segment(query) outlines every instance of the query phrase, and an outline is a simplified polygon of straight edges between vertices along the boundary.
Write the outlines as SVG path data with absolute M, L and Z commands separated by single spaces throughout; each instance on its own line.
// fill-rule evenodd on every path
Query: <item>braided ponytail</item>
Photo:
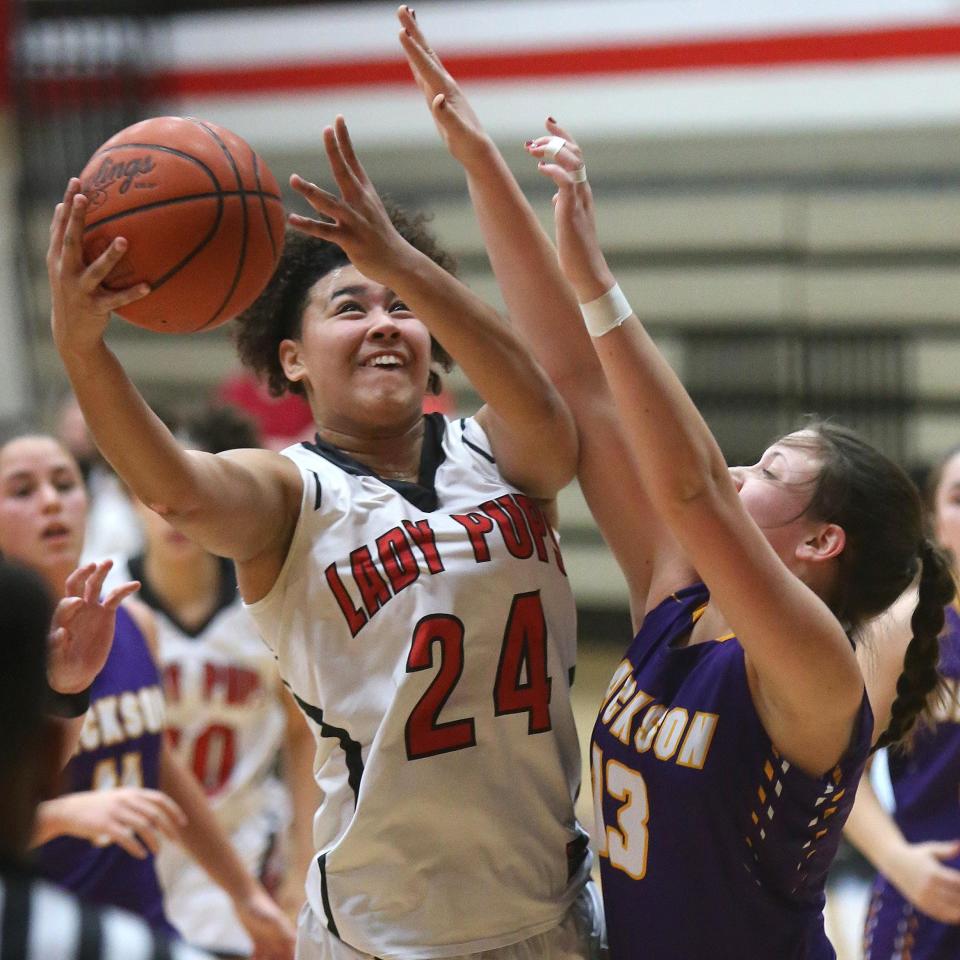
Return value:
M 945 616 L 944 609 L 957 592 L 948 560 L 932 541 L 924 538 L 919 553 L 922 566 L 918 590 L 918 601 L 911 620 L 913 636 L 905 652 L 903 668 L 896 685 L 896 698 L 892 706 L 889 725 L 874 745 L 874 750 L 904 741 L 914 726 L 918 717 L 926 708 L 931 695 L 936 689 L 941 679 L 937 666 L 939 655 L 939 636 L 943 629 Z

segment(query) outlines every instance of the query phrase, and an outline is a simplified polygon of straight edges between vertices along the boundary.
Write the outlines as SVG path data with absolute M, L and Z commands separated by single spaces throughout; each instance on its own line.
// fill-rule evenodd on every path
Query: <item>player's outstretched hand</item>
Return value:
M 387 283 L 389 279 L 413 250 L 395 229 L 380 197 L 357 157 L 343 116 L 337 116 L 333 126 L 324 127 L 323 140 L 330 167 L 340 193 L 340 198 L 295 174 L 290 179 L 291 186 L 305 198 L 322 219 L 314 219 L 293 214 L 288 217 L 291 226 L 313 236 L 330 241 L 340 246 L 353 265 L 367 277 Z
M 121 290 L 108 290 L 103 283 L 122 258 L 127 248 L 127 240 L 118 236 L 89 266 L 84 263 L 82 243 L 88 199 L 81 192 L 80 179 L 72 178 L 67 185 L 62 202 L 57 205 L 50 225 L 50 238 L 46 261 L 52 301 L 51 325 L 55 343 L 61 351 L 82 349 L 96 344 L 101 340 L 111 312 L 144 297 L 150 291 L 147 283 Z
M 901 892 L 915 907 L 935 920 L 945 924 L 960 924 L 960 870 L 943 862 L 960 858 L 960 841 L 909 843 L 898 857 L 895 865 L 890 871 L 890 878 Z
M 65 595 L 55 608 L 48 644 L 48 684 L 56 692 L 66 694 L 82 692 L 90 685 L 102 669 L 111 650 L 114 633 L 116 612 L 121 602 L 139 589 L 139 582 L 132 581 L 116 586 L 105 598 L 100 596 L 104 581 L 113 564 L 109 561 L 90 563 L 75 570 L 66 580 Z
M 585 169 L 582 152 L 575 140 L 551 118 L 545 122 L 548 134 L 528 141 L 526 145 L 527 152 L 538 161 L 538 169 L 556 184 L 557 192 L 553 199 L 558 256 L 561 268 L 582 302 L 600 295 L 610 288 L 614 282 L 598 242 L 592 191 L 584 175 Z
M 294 954 L 296 935 L 293 925 L 280 907 L 260 885 L 244 901 L 234 901 L 234 907 L 241 922 L 254 943 L 253 960 L 293 960 Z
M 398 16 L 401 26 L 399 38 L 416 83 L 424 95 L 440 135 L 452 156 L 465 167 L 474 162 L 486 163 L 494 147 L 458 84 L 429 45 L 416 20 L 414 10 L 405 5 L 398 8 Z
M 186 817 L 178 805 L 164 793 L 146 788 L 123 787 L 103 790 L 85 791 L 64 795 L 41 805 L 39 823 L 45 839 L 53 836 L 66 835 L 82 838 L 99 847 L 115 844 L 137 859 L 146 859 L 148 852 L 157 853 L 161 837 L 176 841 L 181 826 L 186 825 Z

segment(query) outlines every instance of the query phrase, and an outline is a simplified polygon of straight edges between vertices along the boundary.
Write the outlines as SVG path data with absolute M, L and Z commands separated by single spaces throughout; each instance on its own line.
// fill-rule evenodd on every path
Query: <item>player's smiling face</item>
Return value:
M 284 342 L 288 354 L 281 353 L 288 375 L 303 382 L 319 423 L 345 430 L 352 424 L 368 427 L 387 426 L 419 415 L 428 380 L 431 348 L 429 332 L 392 290 L 367 278 L 350 264 L 332 270 L 313 286 L 303 316 L 300 340 Z
M 807 431 L 798 431 L 768 448 L 757 463 L 751 466 L 729 468 L 738 489 L 741 502 L 780 556 L 790 567 L 797 546 L 818 522 L 806 516 L 806 511 L 815 493 L 823 465 L 822 459 L 817 449 L 815 436 Z
M 79 469 L 71 456 L 51 437 L 29 436 L 12 440 L 0 450 L 0 550 L 6 556 L 41 571 L 60 566 L 71 569 L 78 563 L 83 542 L 87 512 L 87 497 Z
M 942 545 L 951 550 L 955 558 L 960 559 L 960 452 L 956 452 L 943 466 L 939 483 L 934 495 L 934 525 L 936 538 Z

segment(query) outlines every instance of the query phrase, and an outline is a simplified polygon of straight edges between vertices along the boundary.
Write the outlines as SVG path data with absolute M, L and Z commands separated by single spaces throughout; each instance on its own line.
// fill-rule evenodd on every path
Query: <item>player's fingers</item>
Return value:
M 335 243 L 338 243 L 339 229 L 339 225 L 335 223 L 328 223 L 294 214 L 289 214 L 287 220 L 290 226 L 299 231 L 308 235 Z
M 188 823 L 187 817 L 180 805 L 164 792 L 147 788 L 137 791 L 156 808 L 163 809 L 172 822 L 181 827 L 185 827 Z
M 103 607 L 111 612 L 116 611 L 121 603 L 140 589 L 141 585 L 140 581 L 131 581 L 113 588 L 103 601 Z
M 296 174 L 292 174 L 289 181 L 292 188 L 303 196 L 314 210 L 334 221 L 342 209 L 342 204 L 337 197 L 312 182 L 308 181 Z
M 359 185 L 370 182 L 354 148 L 345 119 L 341 114 L 335 117 L 334 130 L 339 149 L 344 161 Z
M 405 28 L 399 34 L 400 42 L 414 73 L 419 73 L 424 82 L 433 85 L 435 88 L 450 82 L 452 79 L 437 56 L 430 48 L 422 34 L 412 19 L 405 21 L 401 14 L 401 22 Z
M 545 119 L 545 127 L 552 135 L 560 137 L 572 144 L 579 149 L 578 145 L 572 135 L 551 116 Z
M 74 570 L 67 578 L 65 582 L 65 588 L 67 596 L 72 596 L 81 597 L 87 579 L 96 567 L 95 563 L 88 563 Z
M 541 160 L 538 164 L 538 170 L 543 174 L 553 181 L 560 190 L 573 187 L 575 182 L 570 172 L 555 163 L 547 163 Z
M 566 169 L 572 170 L 582 168 L 584 163 L 582 153 L 576 144 L 558 136 L 540 137 L 526 142 L 525 147 L 530 154 L 549 163 L 556 163 Z
M 151 291 L 150 284 L 142 283 L 135 286 L 118 291 L 104 292 L 98 295 L 98 303 L 104 312 L 116 311 L 147 296 Z
M 138 833 L 142 833 L 139 824 L 134 822 L 133 817 L 137 818 L 153 831 L 161 834 L 171 839 L 176 839 L 178 835 L 178 826 L 173 819 L 169 810 L 162 804 L 155 802 L 143 795 L 134 795 L 127 800 L 128 822 L 136 828 Z
M 116 237 L 103 251 L 84 272 L 83 285 L 87 291 L 91 292 L 99 287 L 127 252 L 128 243 L 125 237 Z
M 106 577 L 112 567 L 112 561 L 106 560 L 95 564 L 95 568 L 91 575 L 87 580 L 84 590 L 84 601 L 91 604 L 99 602 L 100 594 Z
M 73 596 L 65 598 L 58 603 L 54 613 L 53 622 L 61 628 L 70 623 L 77 613 L 82 608 L 84 600 L 80 597 Z
M 83 266 L 82 249 L 82 237 L 84 228 L 87 202 L 87 198 L 82 194 L 78 193 L 73 198 L 68 211 L 61 249 L 63 259 L 78 270 Z
M 139 841 L 133 830 L 124 823 L 117 822 L 110 824 L 106 833 L 96 838 L 95 845 L 100 846 L 105 846 L 113 843 L 119 846 L 136 859 L 145 860 L 148 855 L 148 851 Z
M 55 209 L 54 217 L 51 222 L 51 239 L 50 246 L 51 252 L 59 253 L 62 244 L 63 234 L 72 204 L 73 198 L 80 188 L 80 181 L 76 178 L 69 178 L 62 199 Z

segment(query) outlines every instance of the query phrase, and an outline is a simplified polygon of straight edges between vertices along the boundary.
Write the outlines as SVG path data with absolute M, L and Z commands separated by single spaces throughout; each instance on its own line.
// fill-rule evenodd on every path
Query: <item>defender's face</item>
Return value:
M 303 317 L 300 341 L 285 341 L 296 346 L 295 376 L 303 381 L 319 424 L 341 430 L 386 427 L 419 417 L 429 373 L 430 335 L 426 328 L 392 290 L 363 276 L 352 264 L 331 271 L 314 285 Z
M 934 531 L 938 542 L 951 551 L 955 559 L 960 563 L 960 451 L 944 464 L 939 484 L 934 496 Z
M 730 471 L 744 506 L 781 558 L 790 565 L 796 549 L 808 532 L 812 522 L 805 514 L 814 495 L 823 464 L 815 446 L 810 442 L 814 436 L 809 431 L 798 431 L 768 448 L 756 464 L 746 467 L 731 467 Z
M 16 438 L 0 450 L 0 552 L 40 572 L 56 566 L 77 566 L 82 548 L 87 512 L 87 497 L 79 469 L 71 456 L 52 438 L 41 436 Z

